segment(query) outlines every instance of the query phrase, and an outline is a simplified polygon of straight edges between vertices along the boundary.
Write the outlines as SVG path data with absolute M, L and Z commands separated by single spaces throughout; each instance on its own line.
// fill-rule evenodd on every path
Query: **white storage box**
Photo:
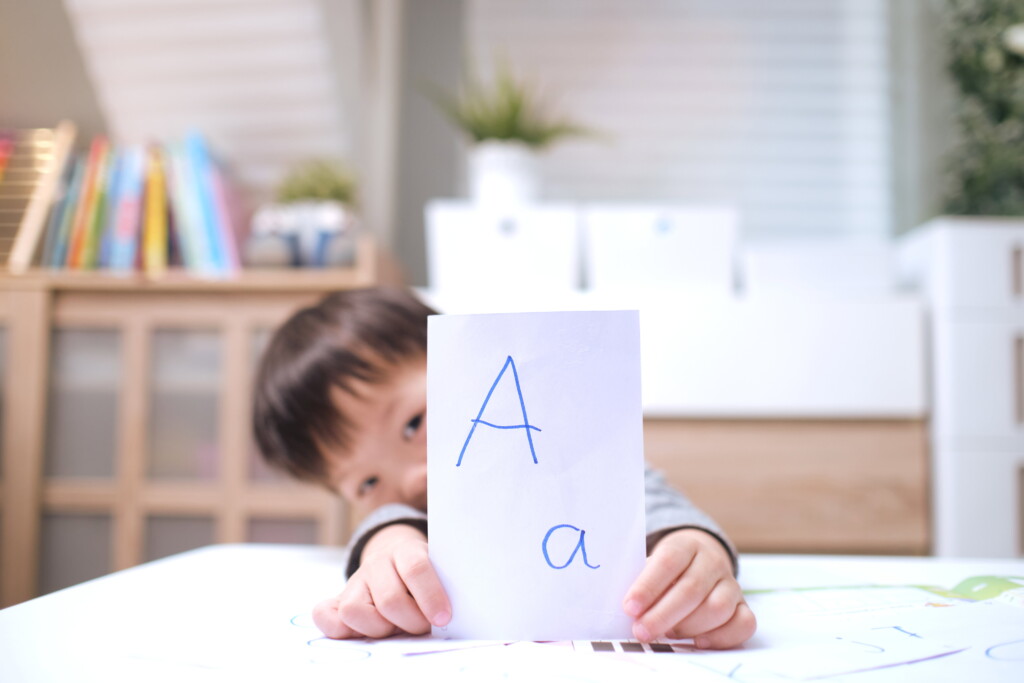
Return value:
M 426 206 L 426 237 L 428 277 L 431 288 L 438 291 L 466 290 L 517 292 L 532 291 L 560 292 L 578 290 L 580 281 L 580 249 L 578 213 L 572 205 L 559 204 L 524 205 L 504 210 L 490 210 L 467 202 L 437 200 Z
M 738 212 L 730 207 L 710 207 L 675 205 L 609 205 L 589 205 L 584 211 L 585 276 L 588 288 L 597 291 L 656 289 L 683 287 L 729 293 L 734 290 L 736 245 L 739 219 Z
M 900 256 L 902 279 L 908 284 L 919 289 L 934 305 L 949 308 L 1024 306 L 1024 219 L 989 217 L 940 217 L 926 223 L 904 238 Z

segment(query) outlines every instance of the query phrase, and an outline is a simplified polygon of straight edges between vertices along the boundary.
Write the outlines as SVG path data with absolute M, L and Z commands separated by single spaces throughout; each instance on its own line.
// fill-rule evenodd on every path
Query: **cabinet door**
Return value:
M 223 455 L 219 446 L 220 403 L 219 398 L 224 362 L 222 355 L 222 334 L 216 329 L 160 327 L 152 331 L 148 394 L 149 414 L 146 448 L 147 456 L 146 477 L 156 480 L 217 480 Z
M 41 516 L 37 587 L 38 593 L 46 593 L 103 575 L 114 569 L 114 511 L 111 505 L 98 503 L 97 496 L 107 503 L 114 497 L 122 373 L 122 336 L 118 328 L 73 326 L 54 329 L 51 334 L 49 378 L 43 471 L 44 493 L 44 510 Z
M 50 377 L 47 399 L 47 419 L 44 475 L 49 479 L 64 479 L 89 478 L 110 480 L 114 476 L 116 456 L 121 373 L 121 335 L 116 328 L 62 328 L 54 331 L 51 338 Z
M 934 321 L 933 376 L 933 429 L 937 437 L 956 439 L 983 439 L 996 449 L 1024 451 L 1024 313 L 1014 316 L 988 316 L 976 318 L 936 315 Z
M 934 553 L 939 556 L 970 557 L 1024 557 L 1024 453 L 987 450 L 970 450 L 954 447 L 950 442 L 938 442 L 933 451 L 933 483 Z

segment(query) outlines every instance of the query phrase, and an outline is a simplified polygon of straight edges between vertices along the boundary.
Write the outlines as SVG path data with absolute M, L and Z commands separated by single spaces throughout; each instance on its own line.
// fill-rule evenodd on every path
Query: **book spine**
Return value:
M 92 142 L 87 163 L 87 168 L 74 219 L 67 255 L 66 265 L 71 268 L 81 268 L 83 250 L 94 211 L 98 186 L 102 172 L 102 160 L 106 154 L 109 144 L 105 137 L 99 135 Z
M 195 205 L 196 221 L 200 233 L 203 246 L 202 268 L 208 275 L 222 275 L 227 271 L 222 234 L 223 230 L 219 225 L 213 194 L 211 171 L 212 162 L 202 136 L 195 132 L 190 132 L 185 141 L 186 157 L 191 176 L 191 194 Z
M 210 168 L 210 185 L 214 202 L 214 209 L 217 216 L 217 223 L 221 232 L 220 237 L 225 261 L 224 265 L 228 273 L 237 273 L 241 267 L 241 260 L 234 198 L 228 181 L 222 168 L 214 162 Z
M 118 151 L 108 144 L 101 157 L 94 197 L 79 260 L 79 267 L 85 269 L 95 269 L 99 262 L 100 245 L 107 225 L 107 217 L 112 191 L 112 185 L 116 184 L 119 158 Z
M 141 211 L 143 198 L 145 151 L 141 146 L 135 145 L 126 150 L 123 158 L 119 180 L 118 201 L 111 233 L 111 248 L 110 267 L 116 270 L 129 271 L 134 268 L 139 234 L 141 226 Z
M 66 264 L 73 224 L 80 203 L 88 161 L 84 154 L 75 159 L 75 164 L 60 222 L 54 240 L 54 246 L 49 259 L 46 263 L 52 268 L 63 268 Z
M 41 266 L 46 267 L 51 263 L 60 233 L 62 223 L 69 206 L 73 206 L 73 182 L 78 166 L 78 159 L 72 154 L 68 158 L 49 218 L 45 232 L 43 245 L 39 260 Z
M 100 196 L 99 211 L 91 238 L 87 245 L 90 251 L 89 258 L 86 262 L 86 267 L 90 268 L 105 267 L 109 265 L 112 240 L 118 207 L 121 201 L 121 176 L 123 172 L 124 160 L 124 153 L 121 149 L 111 148 L 108 160 L 104 190 Z
M 13 135 L 6 131 L 0 131 L 0 182 L 2 182 L 7 165 L 14 150 L 15 144 Z
M 173 210 L 174 228 L 180 250 L 182 263 L 186 269 L 198 272 L 205 270 L 203 259 L 203 249 L 200 232 L 201 222 L 198 216 L 198 208 L 195 201 L 188 165 L 182 147 L 178 144 L 169 144 L 166 149 L 166 157 L 168 161 L 170 182 L 169 186 Z
M 143 266 L 145 271 L 152 275 L 161 275 L 166 271 L 168 263 L 168 254 L 169 250 L 167 192 L 163 155 L 158 145 L 150 148 L 147 159 L 145 183 L 145 199 L 143 241 Z

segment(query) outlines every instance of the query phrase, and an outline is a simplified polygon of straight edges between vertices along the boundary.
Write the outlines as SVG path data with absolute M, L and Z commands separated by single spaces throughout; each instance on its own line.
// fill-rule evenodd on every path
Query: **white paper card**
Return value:
M 523 640 L 630 638 L 632 621 L 622 611 L 621 600 L 645 563 L 645 532 L 639 334 L 639 317 L 636 311 L 585 312 L 431 316 L 428 328 L 428 491 L 430 555 L 452 602 L 451 624 L 434 632 L 448 637 Z

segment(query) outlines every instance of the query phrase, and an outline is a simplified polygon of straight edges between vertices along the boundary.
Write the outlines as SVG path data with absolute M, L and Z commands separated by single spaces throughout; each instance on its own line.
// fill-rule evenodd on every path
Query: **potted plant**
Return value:
M 956 112 L 962 137 L 951 158 L 950 169 L 951 181 L 945 203 L 946 213 L 957 215 L 1024 216 L 1024 53 L 1024 5 L 1018 0 L 975 0 L 974 2 L 951 2 L 946 20 L 949 51 L 949 71 L 959 91 Z
M 1021 250 L 1024 245 L 1024 4 L 1017 0 L 949 0 L 943 13 L 948 52 L 947 69 L 958 91 L 955 113 L 959 126 L 959 139 L 949 158 L 943 214 L 928 221 L 905 240 L 912 246 L 906 269 L 920 270 L 924 252 L 947 251 L 954 258 L 965 261 L 955 269 L 957 277 L 966 278 L 956 288 L 964 297 L 979 281 L 1014 282 L 1021 279 Z
M 257 266 L 299 266 L 328 267 L 349 266 L 355 263 L 355 208 L 357 183 L 353 174 L 342 163 L 323 159 L 313 159 L 298 164 L 289 171 L 276 191 L 275 203 L 264 205 L 254 214 L 251 234 L 247 247 L 247 263 Z
M 1005 482 L 1008 473 L 1019 472 L 1023 427 L 1021 389 L 1024 366 L 1024 4 L 1017 0 L 955 0 L 947 3 L 945 16 L 949 71 L 959 91 L 956 111 L 960 129 L 959 142 L 953 152 L 943 214 L 902 239 L 901 257 L 904 280 L 918 287 L 928 304 L 931 459 L 932 499 L 936 513 L 931 546 L 936 555 L 1016 554 L 1020 537 L 1016 482 Z
M 464 133 L 472 145 L 469 162 L 469 182 L 470 196 L 476 204 L 497 205 L 512 205 L 536 200 L 539 195 L 537 155 L 557 141 L 570 137 L 591 134 L 588 130 L 572 121 L 553 116 L 539 94 L 538 87 L 515 75 L 506 63 L 500 62 L 492 79 L 489 83 L 472 74 L 455 95 L 434 91 L 433 98 L 449 120 Z
M 580 238 L 576 208 L 566 203 L 539 203 L 538 154 L 564 138 L 590 134 L 588 130 L 569 120 L 555 117 L 542 101 L 538 87 L 518 78 L 504 62 L 498 64 L 492 79 L 486 82 L 475 76 L 468 77 L 455 95 L 436 90 L 430 95 L 449 119 L 463 132 L 471 145 L 469 171 L 470 201 L 433 200 L 425 207 L 428 277 L 430 286 L 437 291 L 480 292 L 514 291 L 535 288 L 550 292 L 577 289 L 579 280 Z

